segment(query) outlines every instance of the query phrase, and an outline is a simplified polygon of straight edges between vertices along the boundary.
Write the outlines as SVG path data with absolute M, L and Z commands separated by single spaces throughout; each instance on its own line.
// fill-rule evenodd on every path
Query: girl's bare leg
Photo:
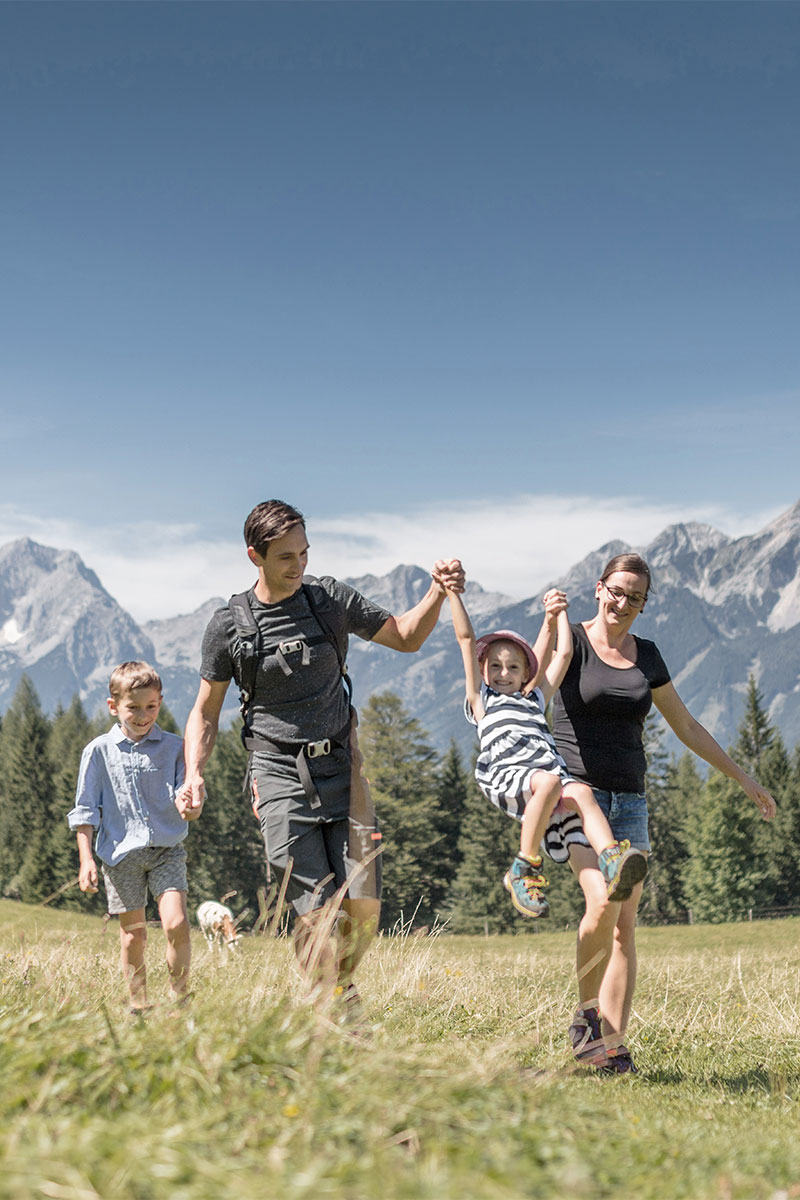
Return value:
M 561 781 L 557 776 L 541 771 L 531 773 L 530 781 L 531 795 L 526 805 L 522 823 L 520 847 L 520 854 L 527 858 L 536 858 L 539 854 L 539 847 L 546 830 L 551 814 L 561 795 Z

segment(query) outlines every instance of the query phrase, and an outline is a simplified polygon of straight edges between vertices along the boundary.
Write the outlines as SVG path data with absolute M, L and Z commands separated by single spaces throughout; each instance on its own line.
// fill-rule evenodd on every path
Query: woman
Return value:
M 678 738 L 711 766 L 737 782 L 767 821 L 775 815 L 775 802 L 769 793 L 740 769 L 703 726 L 692 717 L 677 694 L 656 644 L 631 634 L 631 626 L 646 604 L 651 584 L 649 567 L 638 554 L 623 554 L 610 560 L 596 586 L 597 616 L 573 627 L 574 654 L 554 705 L 554 738 L 571 775 L 591 785 L 617 839 L 629 839 L 633 847 L 648 852 L 647 804 L 644 790 L 646 764 L 642 738 L 645 719 L 653 702 Z M 608 901 L 596 858 L 588 847 L 570 846 L 570 862 L 586 897 L 586 911 L 579 927 L 577 957 L 580 1002 L 570 1032 L 575 1057 L 619 1074 L 636 1070 L 623 1040 L 628 1023 L 636 979 L 635 921 L 643 884 L 638 884 L 630 898 L 619 905 Z

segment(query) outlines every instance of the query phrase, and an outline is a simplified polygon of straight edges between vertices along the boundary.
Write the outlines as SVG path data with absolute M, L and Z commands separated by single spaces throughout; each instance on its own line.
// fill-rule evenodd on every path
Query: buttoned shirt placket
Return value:
M 148 846 L 152 845 L 154 836 L 149 809 L 146 809 L 141 797 L 138 780 L 141 769 L 140 756 L 135 742 L 125 739 L 124 745 L 130 746 L 127 757 L 128 768 L 127 773 L 138 813 L 143 823 L 147 825 L 148 835 Z

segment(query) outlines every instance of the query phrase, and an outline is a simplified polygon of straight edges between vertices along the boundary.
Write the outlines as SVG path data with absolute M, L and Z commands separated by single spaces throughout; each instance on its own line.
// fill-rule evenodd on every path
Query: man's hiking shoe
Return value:
M 607 1054 L 602 1031 L 601 1017 L 597 1007 L 577 1008 L 569 1029 L 569 1035 L 574 1056 L 579 1063 L 604 1067 L 607 1060 Z
M 632 848 L 628 839 L 612 844 L 599 855 L 598 862 L 607 886 L 607 897 L 616 901 L 623 901 L 629 898 L 635 886 L 646 877 L 648 867 L 646 855 L 639 850 Z
M 335 1015 L 335 1023 L 352 1035 L 359 1038 L 366 1038 L 370 1036 L 370 1030 L 366 1023 L 360 995 L 354 983 L 351 982 L 345 985 L 339 984 L 334 991 Z
M 621 1045 L 614 1051 L 609 1051 L 604 1062 L 598 1065 L 598 1069 L 604 1074 L 622 1075 L 627 1074 L 637 1074 L 638 1070 L 633 1061 L 631 1053 L 627 1047 Z
M 534 858 L 517 855 L 504 877 L 503 884 L 510 894 L 512 902 L 517 910 L 525 916 L 539 918 L 549 916 L 549 904 L 541 890 L 548 886 L 548 882 L 541 873 L 542 865 L 541 855 Z

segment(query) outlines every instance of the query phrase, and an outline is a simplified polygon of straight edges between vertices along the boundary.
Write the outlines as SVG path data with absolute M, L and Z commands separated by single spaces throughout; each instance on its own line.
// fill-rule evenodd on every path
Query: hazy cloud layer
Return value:
M 439 557 L 460 556 L 470 576 L 487 588 L 520 598 L 532 595 L 545 583 L 606 542 L 617 539 L 642 547 L 669 524 L 693 520 L 710 524 L 731 536 L 753 533 L 780 513 L 780 508 L 743 515 L 720 506 L 668 506 L 650 503 L 637 497 L 522 495 L 512 500 L 478 499 L 470 503 L 432 509 L 421 506 L 404 514 L 373 512 L 327 516 L 309 513 L 310 572 L 341 577 L 386 573 L 401 562 L 429 567 Z M 10 505 L 0 506 L 0 545 L 26 535 L 42 544 L 75 550 L 99 577 L 104 587 L 139 621 L 190 612 L 214 595 L 226 596 L 248 585 L 254 577 L 236 529 L 227 541 L 208 540 L 199 526 L 154 523 L 85 525 L 58 519 L 45 521 Z

